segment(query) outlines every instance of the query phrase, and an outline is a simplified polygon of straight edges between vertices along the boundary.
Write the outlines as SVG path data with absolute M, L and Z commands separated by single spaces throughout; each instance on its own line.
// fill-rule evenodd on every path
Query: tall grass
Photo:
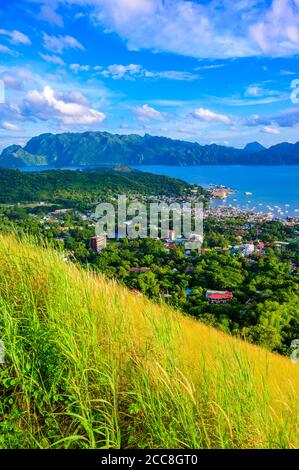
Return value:
M 52 250 L 39 248 L 26 241 L 19 242 L 13 237 L 0 237 L 0 337 L 6 346 L 6 363 L 0 367 L 0 447 L 7 448 L 279 448 L 298 447 L 299 385 L 299 368 L 289 360 L 230 337 L 166 307 L 153 304 L 143 296 L 134 294 L 112 282 L 64 263 L 61 256 Z

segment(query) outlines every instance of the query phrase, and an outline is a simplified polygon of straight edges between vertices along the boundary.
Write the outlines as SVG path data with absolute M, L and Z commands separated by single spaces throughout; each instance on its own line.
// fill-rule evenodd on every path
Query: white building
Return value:
M 250 256 L 254 253 L 255 249 L 254 244 L 245 244 L 243 250 L 243 254 L 245 257 L 249 257 Z

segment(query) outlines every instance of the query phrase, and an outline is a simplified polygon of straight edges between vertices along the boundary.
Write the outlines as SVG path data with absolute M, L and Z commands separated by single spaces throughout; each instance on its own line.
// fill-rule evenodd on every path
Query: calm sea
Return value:
M 228 197 L 226 201 L 216 201 L 216 205 L 231 205 L 245 209 L 252 209 L 264 212 L 271 212 L 280 217 L 299 215 L 299 166 L 193 166 L 189 167 L 167 166 L 137 166 L 134 168 L 147 172 L 179 178 L 187 182 L 201 185 L 204 187 L 208 187 L 212 185 L 223 185 L 231 188 L 236 191 L 233 195 Z M 245 195 L 245 192 L 249 192 L 253 195 Z

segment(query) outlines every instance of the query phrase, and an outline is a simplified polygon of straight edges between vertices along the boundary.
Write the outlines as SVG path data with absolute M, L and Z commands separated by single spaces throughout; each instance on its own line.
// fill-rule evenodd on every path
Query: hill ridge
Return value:
M 47 165 L 59 168 L 73 166 L 129 165 L 176 165 L 180 166 L 197 165 L 230 165 L 234 164 L 253 165 L 292 165 L 299 164 L 299 141 L 295 144 L 282 143 L 266 149 L 259 144 L 258 150 L 254 142 L 242 149 L 214 144 L 202 145 L 196 142 L 191 142 L 146 134 L 142 136 L 135 134 L 124 135 L 105 132 L 95 132 L 88 131 L 81 133 L 67 133 L 55 134 L 47 133 L 31 138 L 24 147 L 17 145 L 12 145 L 3 150 L 0 159 L 0 166 L 15 168 L 26 166 L 42 166 Z

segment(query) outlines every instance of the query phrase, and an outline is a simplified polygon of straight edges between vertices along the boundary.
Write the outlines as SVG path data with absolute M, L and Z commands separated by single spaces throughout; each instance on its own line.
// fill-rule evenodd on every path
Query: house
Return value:
M 207 291 L 206 293 L 206 297 L 209 302 L 214 304 L 227 303 L 233 298 L 233 293 L 232 293 L 228 291 L 216 291 L 212 290 L 214 291 Z
M 98 235 L 91 237 L 89 242 L 89 246 L 91 250 L 97 253 L 99 253 L 104 249 L 106 248 L 107 244 L 107 237 L 104 235 Z

